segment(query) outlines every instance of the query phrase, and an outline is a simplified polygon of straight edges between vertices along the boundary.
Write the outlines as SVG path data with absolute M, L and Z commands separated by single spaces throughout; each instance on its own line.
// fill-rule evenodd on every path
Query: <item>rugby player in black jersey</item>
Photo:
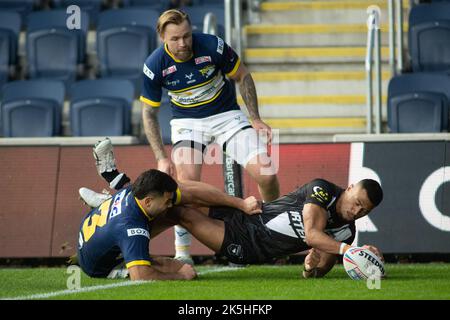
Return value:
M 305 260 L 303 276 L 307 278 L 312 277 L 321 277 L 330 271 L 335 264 L 339 255 L 343 255 L 353 242 L 356 233 L 355 220 L 365 216 L 382 201 L 383 192 L 379 183 L 370 179 L 365 179 L 344 189 L 328 181 L 321 179 L 315 179 L 292 192 L 274 201 L 262 204 L 262 214 L 247 214 L 237 209 L 226 207 L 211 207 L 208 212 L 190 208 L 177 208 L 169 212 L 167 216 L 183 226 L 201 242 L 217 253 L 225 256 L 232 262 L 239 264 L 255 264 L 269 262 L 274 258 L 309 250 Z M 368 244 L 367 248 L 383 259 L 381 251 L 377 248 Z

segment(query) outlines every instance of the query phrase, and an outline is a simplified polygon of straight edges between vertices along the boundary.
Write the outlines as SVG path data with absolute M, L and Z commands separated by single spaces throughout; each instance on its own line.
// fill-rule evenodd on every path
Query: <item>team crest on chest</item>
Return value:
M 208 65 L 198 71 L 206 78 L 208 78 L 213 74 L 215 70 L 215 66 L 213 65 Z
M 189 80 L 185 83 L 190 84 L 196 82 L 196 79 L 192 79 L 194 75 L 192 72 L 189 74 L 185 74 L 185 78 Z

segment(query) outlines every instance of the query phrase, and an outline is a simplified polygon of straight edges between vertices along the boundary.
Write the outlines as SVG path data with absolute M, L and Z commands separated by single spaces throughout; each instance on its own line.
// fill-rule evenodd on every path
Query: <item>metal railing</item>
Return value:
M 224 0 L 225 10 L 225 42 L 232 46 L 238 55 L 243 59 L 242 54 L 242 36 L 241 32 L 242 23 L 242 19 L 241 0 Z
M 366 129 L 367 133 L 381 133 L 382 129 L 382 108 L 381 62 L 380 19 L 380 9 L 376 6 L 369 6 L 367 12 L 369 15 L 367 23 L 368 27 L 368 33 L 367 52 L 365 64 L 367 83 L 367 100 Z M 402 73 L 404 66 L 403 53 L 404 49 L 403 40 L 403 0 L 388 0 L 389 39 L 389 62 L 391 77 Z M 375 95 L 375 119 L 373 119 L 374 100 L 373 95 Z M 375 130 L 372 128 L 375 122 Z
M 373 91 L 374 87 L 373 80 L 373 72 L 375 68 L 375 96 L 376 108 L 375 112 L 376 116 L 375 121 L 375 133 L 381 133 L 381 128 L 382 116 L 381 109 L 382 99 L 381 68 L 381 55 L 380 8 L 376 6 L 369 6 L 367 12 L 369 15 L 367 22 L 368 29 L 367 46 L 367 51 L 365 63 L 367 86 L 367 97 L 366 130 L 368 134 L 373 133 Z
M 389 60 L 391 75 L 392 76 L 402 73 L 404 67 L 403 54 L 404 49 L 403 42 L 403 0 L 389 0 L 388 4 L 389 24 L 389 49 L 390 55 Z
M 215 35 L 218 35 L 218 30 L 217 19 L 215 15 L 212 13 L 210 12 L 206 14 L 203 21 L 203 33 Z

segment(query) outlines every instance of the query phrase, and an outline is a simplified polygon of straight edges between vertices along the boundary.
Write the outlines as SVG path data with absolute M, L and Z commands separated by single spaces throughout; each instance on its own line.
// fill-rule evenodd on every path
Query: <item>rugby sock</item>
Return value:
M 176 252 L 175 256 L 177 257 L 182 256 L 190 256 L 191 236 L 191 235 L 187 230 L 182 227 L 178 225 L 174 227 L 175 233 L 175 248 Z
M 124 173 L 119 173 L 117 169 L 110 172 L 104 172 L 101 174 L 104 179 L 109 183 L 111 189 L 119 190 L 123 188 L 130 180 Z
M 110 183 L 110 188 L 117 190 L 119 190 L 123 188 L 126 184 L 130 182 L 130 179 L 123 173 L 119 173 Z
M 109 183 L 115 179 L 119 174 L 118 170 L 116 169 L 110 172 L 104 171 L 106 172 L 101 173 L 101 176 Z

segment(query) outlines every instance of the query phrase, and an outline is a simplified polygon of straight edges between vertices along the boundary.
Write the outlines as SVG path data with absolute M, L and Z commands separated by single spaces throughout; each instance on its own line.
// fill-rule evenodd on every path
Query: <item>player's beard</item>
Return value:
M 186 60 L 192 56 L 192 51 L 191 47 L 187 47 L 177 51 L 177 55 L 176 55 L 178 59 L 183 60 L 183 61 Z

